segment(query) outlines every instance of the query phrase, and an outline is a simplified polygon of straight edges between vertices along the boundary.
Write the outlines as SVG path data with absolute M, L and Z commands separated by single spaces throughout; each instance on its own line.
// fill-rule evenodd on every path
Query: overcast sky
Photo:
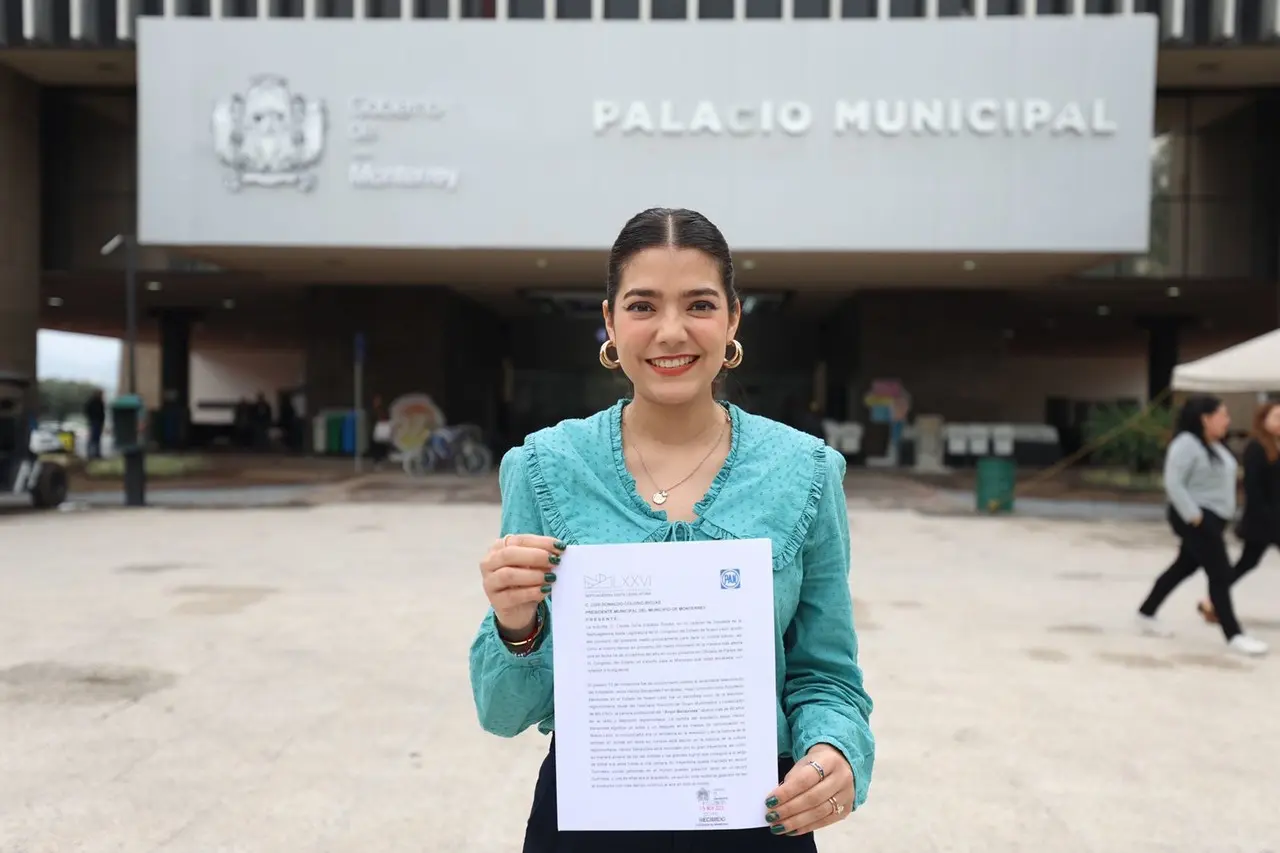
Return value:
M 41 330 L 38 335 L 38 377 L 88 381 L 105 388 L 109 393 L 113 392 L 117 381 L 121 348 L 120 340 L 116 339 L 46 330 Z

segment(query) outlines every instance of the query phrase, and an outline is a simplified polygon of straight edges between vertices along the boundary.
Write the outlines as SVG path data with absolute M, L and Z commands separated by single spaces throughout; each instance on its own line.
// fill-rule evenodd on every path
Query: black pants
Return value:
M 1261 540 L 1259 541 L 1245 541 L 1243 550 L 1234 567 L 1233 584 L 1255 568 L 1259 564 L 1267 549 L 1275 545 L 1280 548 L 1280 543 Z
M 1235 615 L 1231 597 L 1230 588 L 1236 573 L 1229 560 L 1224 537 L 1226 526 L 1225 520 L 1213 513 L 1202 509 L 1202 521 L 1197 527 L 1191 527 L 1170 507 L 1168 514 L 1169 523 L 1181 540 L 1180 550 L 1172 565 L 1158 577 L 1150 594 L 1140 607 L 1140 612 L 1148 616 L 1154 616 L 1161 605 L 1177 586 L 1190 577 L 1200 568 L 1204 568 L 1208 577 L 1209 597 L 1222 629 L 1228 641 L 1242 632 Z
M 677 853 L 804 853 L 817 853 L 813 833 L 797 836 L 773 835 L 767 827 L 744 830 L 701 830 L 654 832 L 562 832 L 558 831 L 556 780 L 555 745 L 553 737 L 549 752 L 542 765 L 536 785 L 522 853 Z M 779 782 L 794 764 L 788 759 L 779 758 Z M 761 811 L 765 811 L 762 798 Z
M 90 425 L 90 432 L 88 442 L 87 457 L 90 459 L 101 459 L 101 454 L 102 441 L 104 430 L 104 424 L 98 423 L 94 423 Z

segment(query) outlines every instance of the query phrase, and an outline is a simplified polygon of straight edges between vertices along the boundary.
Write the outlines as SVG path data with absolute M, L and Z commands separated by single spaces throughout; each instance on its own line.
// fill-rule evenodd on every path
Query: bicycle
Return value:
M 422 474 L 450 469 L 460 475 L 479 476 L 489 473 L 493 466 L 492 452 L 484 442 L 480 427 L 473 425 L 459 425 L 435 429 L 428 438 L 416 462 L 413 473 Z

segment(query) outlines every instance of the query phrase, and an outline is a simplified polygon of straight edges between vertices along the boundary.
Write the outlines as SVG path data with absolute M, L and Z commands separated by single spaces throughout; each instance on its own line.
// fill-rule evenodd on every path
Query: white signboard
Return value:
M 702 210 L 722 227 L 735 249 L 753 251 L 1129 253 L 1145 251 L 1148 240 L 1150 143 L 1155 86 L 1156 18 L 1138 15 L 929 21 L 727 22 L 638 26 L 618 21 L 325 21 L 143 17 L 139 22 L 139 239 L 158 245 L 569 250 L 604 250 L 626 218 L 647 206 L 684 206 Z

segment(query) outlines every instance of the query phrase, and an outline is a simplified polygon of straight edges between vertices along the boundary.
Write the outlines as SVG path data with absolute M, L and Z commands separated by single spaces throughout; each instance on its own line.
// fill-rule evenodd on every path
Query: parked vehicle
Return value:
M 55 434 L 50 443 L 46 434 L 32 429 L 33 414 L 24 406 L 35 380 L 30 377 L 8 372 L 0 372 L 0 499 L 15 496 L 26 496 L 36 508 L 56 508 L 65 501 L 68 490 L 68 478 L 66 470 L 62 465 L 43 456 L 41 452 L 60 453 L 65 450 Z

